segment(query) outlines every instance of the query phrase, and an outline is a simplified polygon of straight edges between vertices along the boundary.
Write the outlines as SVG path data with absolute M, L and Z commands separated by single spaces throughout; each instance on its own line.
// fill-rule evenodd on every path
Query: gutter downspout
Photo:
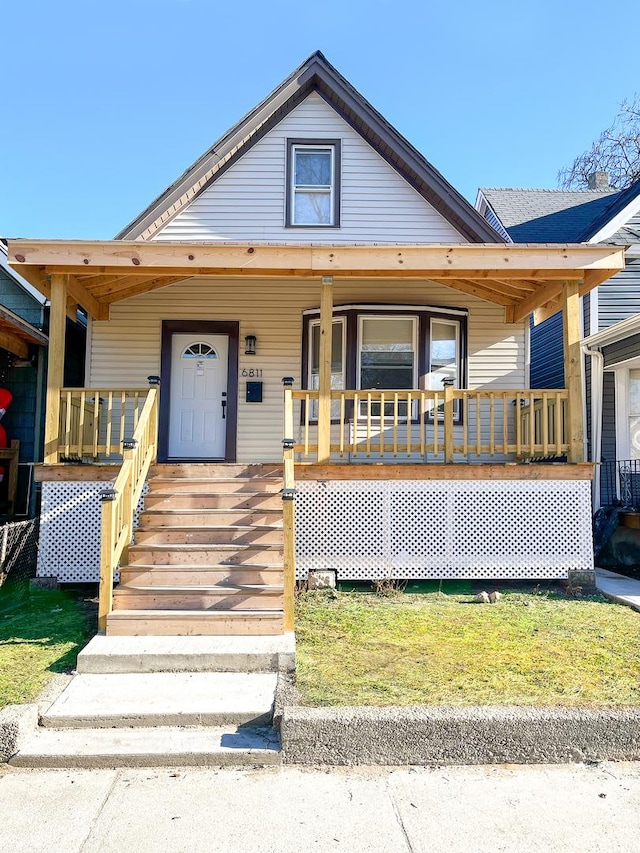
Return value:
M 601 455 L 602 435 L 602 406 L 604 358 L 602 352 L 597 349 L 591 349 L 585 344 L 581 344 L 581 350 L 583 354 L 591 357 L 591 430 L 592 462 L 594 462 L 594 477 L 592 487 L 592 496 L 594 512 L 600 508 Z

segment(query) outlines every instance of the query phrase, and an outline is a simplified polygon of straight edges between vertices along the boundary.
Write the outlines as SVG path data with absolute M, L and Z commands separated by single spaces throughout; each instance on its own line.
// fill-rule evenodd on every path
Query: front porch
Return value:
M 44 466 L 39 469 L 47 518 L 76 531 L 80 544 L 98 534 L 97 493 L 103 491 L 99 563 L 101 628 L 112 611 L 118 566 L 129 568 L 136 553 L 147 584 L 162 586 L 156 566 L 173 565 L 191 571 L 189 598 L 204 612 L 235 610 L 240 633 L 253 632 L 238 612 L 264 577 L 238 582 L 237 568 L 251 561 L 238 552 L 238 528 L 253 542 L 281 527 L 282 543 L 271 542 L 273 561 L 261 556 L 256 571 L 276 569 L 266 592 L 285 632 L 293 627 L 293 586 L 313 568 L 336 568 L 340 577 L 566 577 L 569 571 L 592 569 L 590 530 L 590 466 L 584 464 L 579 297 L 622 267 L 622 251 L 611 247 L 483 246 L 360 246 L 194 245 L 159 243 L 68 243 L 11 241 L 11 262 L 52 299 Z M 288 297 L 281 299 L 282 326 L 298 332 L 290 353 L 301 352 L 299 326 L 305 310 L 317 303 L 317 365 L 275 353 L 269 365 L 269 406 L 261 431 L 282 437 L 258 444 L 259 412 L 225 395 L 224 417 L 236 417 L 240 433 L 252 413 L 253 447 L 261 447 L 262 458 L 248 455 L 246 440 L 217 460 L 173 460 L 157 453 L 169 427 L 159 415 L 159 399 L 168 400 L 170 377 L 148 362 L 153 388 L 123 387 L 110 365 L 119 353 L 104 346 L 109 334 L 101 331 L 94 349 L 94 373 L 109 377 L 103 384 L 81 389 L 61 387 L 65 313 L 79 302 L 103 331 L 132 299 L 140 317 L 143 296 L 161 288 L 167 293 L 193 279 L 193 293 L 207 294 L 207 316 L 243 324 L 243 295 L 254 286 L 256 298 L 274 280 Z M 484 344 L 471 313 L 467 365 L 445 364 L 436 369 L 417 345 L 367 344 L 370 351 L 388 354 L 379 375 L 391 375 L 402 351 L 410 387 L 366 387 L 360 367 L 362 354 L 344 355 L 339 388 L 333 348 L 337 303 L 349 329 L 349 311 L 369 292 L 422 336 L 424 303 L 456 318 L 463 310 L 445 308 L 443 291 L 492 308 Z M 532 310 L 541 318 L 560 309 L 565 313 L 565 389 L 528 389 L 524 380 L 525 323 Z M 169 537 L 162 547 L 141 548 L 141 534 L 134 534 L 139 511 L 152 518 L 154 479 L 164 481 L 162 503 L 186 524 L 164 517 L 150 536 Z M 258 462 L 271 464 L 271 480 L 278 480 L 280 523 L 247 518 L 274 500 L 245 469 Z M 474 350 L 500 347 L 514 329 L 512 368 L 490 375 Z M 82 531 L 64 496 L 74 483 L 75 499 L 96 517 Z M 235 282 L 239 303 L 216 313 L 216 286 Z M 150 610 L 166 612 L 159 593 L 134 632 L 152 632 Z M 160 327 L 171 314 L 158 302 L 153 327 L 159 349 Z M 273 386 L 274 371 L 299 375 L 285 380 L 284 396 Z M 380 298 L 380 283 L 394 289 L 395 308 Z M 182 589 L 168 609 L 184 610 L 185 584 L 171 582 Z M 203 566 L 214 577 L 216 590 L 203 581 Z M 520 386 L 506 384 L 510 374 L 522 377 Z M 247 368 L 235 363 L 234 383 Z M 206 633 L 202 621 L 186 633 Z M 214 514 L 224 512 L 223 534 Z M 566 464 L 531 464 L 563 458 Z M 419 286 L 426 294 L 416 308 Z M 189 560 L 199 553 L 198 571 Z

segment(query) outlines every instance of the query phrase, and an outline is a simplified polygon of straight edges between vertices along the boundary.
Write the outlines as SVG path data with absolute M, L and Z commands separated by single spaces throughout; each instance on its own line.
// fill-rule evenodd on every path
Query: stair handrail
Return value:
M 126 554 L 132 538 L 135 512 L 143 489 L 150 466 L 156 460 L 158 425 L 158 387 L 150 387 L 132 438 L 123 441 L 123 462 L 113 487 L 102 491 L 100 571 L 98 615 L 98 630 L 106 630 L 107 617 L 113 606 L 113 585 L 115 571 L 122 557 Z
M 282 442 L 283 448 L 283 489 L 282 493 L 283 505 L 284 572 L 284 594 L 283 617 L 285 632 L 294 631 L 295 578 L 296 574 L 295 557 L 295 451 L 293 405 L 293 377 L 284 377 L 282 381 L 284 388 L 284 437 Z

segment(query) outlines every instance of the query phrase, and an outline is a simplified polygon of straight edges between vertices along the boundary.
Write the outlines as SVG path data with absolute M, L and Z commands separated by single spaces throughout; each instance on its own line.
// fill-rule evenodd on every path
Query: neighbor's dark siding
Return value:
M 616 437 L 615 404 L 615 374 L 611 372 L 605 372 L 603 376 L 603 404 L 601 458 L 601 462 L 612 462 L 616 460 Z M 606 504 L 608 500 L 606 476 L 601 477 L 601 503 Z M 605 465 L 603 472 L 607 470 Z
M 605 372 L 603 375 L 603 411 L 602 434 L 601 459 L 603 462 L 616 460 L 616 436 L 615 413 L 615 374 L 611 372 Z
M 531 317 L 530 324 L 531 337 L 530 342 L 531 359 L 530 384 L 532 388 L 564 388 L 563 324 L 561 311 L 537 326 L 533 325 L 533 317 Z
M 640 356 L 640 333 L 603 347 L 604 367 L 611 367 L 632 358 Z
M 599 330 L 604 329 L 640 311 L 640 259 L 628 259 L 624 270 L 599 286 Z

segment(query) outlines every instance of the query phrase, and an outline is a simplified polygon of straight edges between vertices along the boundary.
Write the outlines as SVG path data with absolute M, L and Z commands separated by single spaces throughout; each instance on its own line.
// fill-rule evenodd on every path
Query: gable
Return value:
M 468 241 L 474 243 L 505 243 L 504 239 L 434 167 L 328 62 L 321 52 L 316 51 L 268 96 L 225 134 L 116 236 L 116 240 L 149 240 L 202 192 L 311 94 L 316 92 L 387 162 Z
M 153 240 L 207 241 L 212 240 L 244 240 L 338 242 L 468 242 L 465 238 L 345 121 L 317 92 L 313 92 L 191 201 L 153 235 Z M 341 185 L 340 228 L 309 227 L 292 229 L 285 226 L 287 139 L 341 140 Z

